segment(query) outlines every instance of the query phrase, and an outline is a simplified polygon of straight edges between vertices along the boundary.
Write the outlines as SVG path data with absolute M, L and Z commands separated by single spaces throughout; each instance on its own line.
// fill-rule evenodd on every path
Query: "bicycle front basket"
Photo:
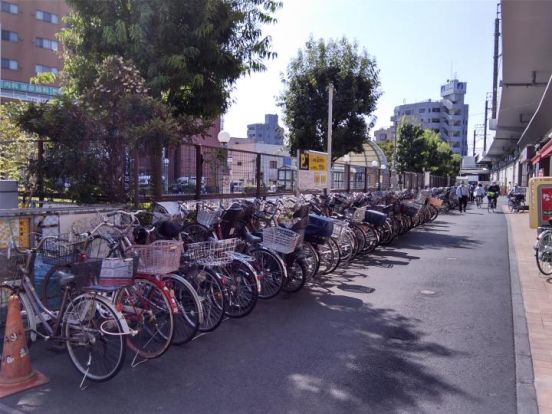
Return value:
M 263 240 L 262 244 L 266 247 L 282 254 L 288 254 L 294 252 L 301 235 L 292 230 L 281 227 L 270 227 L 263 229 Z
M 182 252 L 182 242 L 170 240 L 159 240 L 147 245 L 133 245 L 128 249 L 139 257 L 138 267 L 137 272 L 149 274 L 167 274 L 178 270 L 180 266 L 180 260 Z
M 234 258 L 233 254 L 236 248 L 237 238 L 233 238 L 231 239 L 206 241 L 204 242 L 192 243 L 187 246 L 187 256 L 196 263 L 202 266 L 221 266 L 230 263 Z

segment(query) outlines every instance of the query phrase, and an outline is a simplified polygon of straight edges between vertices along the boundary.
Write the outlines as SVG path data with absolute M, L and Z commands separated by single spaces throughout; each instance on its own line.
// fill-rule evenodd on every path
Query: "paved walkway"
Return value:
M 536 236 L 536 229 L 529 229 L 529 217 L 528 213 L 520 214 L 507 214 L 506 215 L 511 227 L 513 243 L 517 258 L 518 270 L 528 328 L 531 355 L 533 364 L 534 378 L 538 404 L 540 414 L 552 414 L 552 279 L 546 279 L 539 271 L 536 264 L 533 247 Z

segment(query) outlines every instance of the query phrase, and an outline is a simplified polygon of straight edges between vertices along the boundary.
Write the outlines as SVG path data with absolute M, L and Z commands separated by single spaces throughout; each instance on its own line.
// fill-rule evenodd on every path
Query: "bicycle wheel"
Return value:
M 275 296 L 279 293 L 283 286 L 286 274 L 286 271 L 282 261 L 276 254 L 262 247 L 254 248 L 248 252 L 255 260 L 252 264 L 259 276 L 260 282 L 260 289 L 259 298 L 264 299 L 269 299 Z
M 126 355 L 125 339 L 126 333 L 120 318 L 123 318 L 108 301 L 99 297 L 88 294 L 83 294 L 71 300 L 67 306 L 63 316 L 63 326 L 62 331 L 65 337 L 67 350 L 72 363 L 79 372 L 87 378 L 93 381 L 105 381 L 115 376 L 122 367 Z
M 379 243 L 379 237 L 377 232 L 373 226 L 369 224 L 365 223 L 365 224 L 360 225 L 361 230 L 363 231 L 365 243 L 364 244 L 363 253 L 369 253 L 375 250 Z
M 542 274 L 547 275 L 552 275 L 552 231 L 548 230 L 539 236 L 537 244 L 537 248 L 535 254 L 538 269 Z
M 101 259 L 111 257 L 124 257 L 124 253 L 121 248 L 120 244 L 103 236 L 99 235 L 95 235 L 92 239 L 88 240 L 85 246 L 84 250 L 89 258 L 96 258 Z
M 286 261 L 288 272 L 288 276 L 282 290 L 289 293 L 293 293 L 298 291 L 302 289 L 307 279 L 307 265 L 305 259 L 299 259 L 295 258 L 290 264 L 289 261 Z
M 205 226 L 198 223 L 191 223 L 184 226 L 181 231 L 182 239 L 194 243 L 199 242 L 206 241 L 213 236 L 213 232 Z
M 256 272 L 248 263 L 235 259 L 230 264 L 225 266 L 222 269 L 224 293 L 226 300 L 225 314 L 231 317 L 236 318 L 244 317 L 252 311 L 256 305 L 258 297 L 258 285 Z
M 353 257 L 355 249 L 355 239 L 354 234 L 350 228 L 347 227 L 342 230 L 342 233 L 339 239 L 334 239 L 337 243 L 339 247 L 341 263 L 345 263 L 348 264 Z
M 307 280 L 310 280 L 316 276 L 319 270 L 320 266 L 320 258 L 316 249 L 312 244 L 308 242 L 303 242 L 302 250 L 307 267 Z
M 186 270 L 185 278 L 193 286 L 199 297 L 203 312 L 203 320 L 199 327 L 199 331 L 204 332 L 208 332 L 212 331 L 218 327 L 222 321 L 224 316 L 224 310 L 226 306 L 226 301 L 220 279 L 214 271 L 209 269 L 190 268 Z
M 352 257 L 356 257 L 359 253 L 363 251 L 366 244 L 366 240 L 364 232 L 361 227 L 361 226 L 356 223 L 350 223 L 350 228 L 354 234 L 355 240 L 355 250 Z
M 173 340 L 172 343 L 176 345 L 181 345 L 191 340 L 196 334 L 199 328 L 200 320 L 203 320 L 201 304 L 198 296 L 193 287 L 183 277 L 174 274 L 164 275 L 162 279 L 165 284 L 174 293 L 174 297 L 179 312 L 174 317 L 175 324 Z
M 338 266 L 340 262 L 340 258 L 338 245 L 333 239 L 329 238 L 326 242 L 317 246 L 318 252 L 320 259 L 320 270 L 322 274 L 326 275 L 333 272 Z
M 117 291 L 114 301 L 117 309 L 122 309 L 123 314 L 130 328 L 138 332 L 136 335 L 127 337 L 127 344 L 129 348 L 143 358 L 150 359 L 159 357 L 168 350 L 173 338 L 175 322 L 169 294 L 149 280 L 136 277 L 133 286 L 123 288 Z

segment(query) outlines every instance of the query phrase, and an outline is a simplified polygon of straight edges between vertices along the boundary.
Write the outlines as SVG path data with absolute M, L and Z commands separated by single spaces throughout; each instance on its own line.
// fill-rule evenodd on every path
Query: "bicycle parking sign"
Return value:
M 299 167 L 298 178 L 298 191 L 317 190 L 322 190 L 326 188 L 328 183 L 327 174 L 327 154 L 322 152 L 310 151 L 299 151 L 298 156 L 298 163 Z

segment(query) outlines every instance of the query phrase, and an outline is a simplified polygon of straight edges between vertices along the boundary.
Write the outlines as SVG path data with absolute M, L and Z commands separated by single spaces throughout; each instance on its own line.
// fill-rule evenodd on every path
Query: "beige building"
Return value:
M 51 72 L 57 75 L 62 70 L 63 62 L 61 56 L 61 43 L 55 35 L 64 27 L 62 19 L 68 12 L 68 7 L 63 0 L 2 0 L 0 21 L 2 38 L 1 49 L 0 95 L 1 99 L 41 102 L 47 100 L 58 93 L 58 83 L 51 85 L 36 85 L 30 83 L 30 79 L 40 72 Z

